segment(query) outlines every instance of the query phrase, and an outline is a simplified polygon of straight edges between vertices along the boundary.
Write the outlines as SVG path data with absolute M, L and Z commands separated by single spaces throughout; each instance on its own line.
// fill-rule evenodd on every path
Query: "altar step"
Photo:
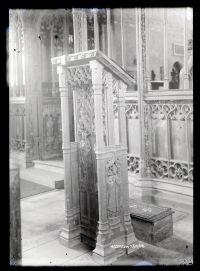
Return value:
M 20 177 L 21 179 L 36 183 L 42 185 L 53 188 L 54 189 L 60 189 L 64 188 L 64 169 L 63 160 L 48 160 L 44 161 L 38 160 L 36 160 L 32 162 L 34 162 L 34 166 L 33 167 L 20 170 Z
M 46 170 L 52 172 L 61 173 L 59 174 L 64 174 L 64 164 L 63 160 L 59 159 L 61 160 L 36 160 L 32 161 L 34 162 L 34 167 L 38 169 L 41 169 Z

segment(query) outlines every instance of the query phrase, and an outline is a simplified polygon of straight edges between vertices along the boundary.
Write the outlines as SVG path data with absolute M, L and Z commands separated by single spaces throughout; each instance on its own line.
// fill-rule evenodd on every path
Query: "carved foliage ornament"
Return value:
M 131 154 L 128 154 L 127 157 L 128 170 L 131 172 L 136 174 L 139 173 L 139 164 L 140 158 Z
M 96 175 L 94 165 L 95 160 L 93 156 L 95 152 L 91 151 L 95 144 L 94 111 L 94 100 L 93 93 L 92 89 L 90 85 L 83 85 L 76 89 L 76 104 L 77 112 L 76 110 L 77 140 L 79 148 L 79 159 L 80 173 L 81 181 L 80 186 L 81 184 L 81 189 L 92 190 L 96 189 Z
M 119 81 L 115 78 L 113 76 L 113 93 L 114 97 L 118 98 L 119 96 Z
M 114 104 L 113 106 L 114 118 L 117 119 L 118 117 L 119 108 L 118 104 Z
M 105 70 L 104 68 L 103 70 L 103 81 L 102 98 L 102 110 L 103 126 L 103 131 L 104 135 L 103 133 L 104 141 L 105 145 L 107 145 L 107 103 L 106 94 L 108 90 L 109 92 L 107 78 L 108 74 Z
M 92 82 L 91 71 L 89 65 L 83 65 L 85 66 L 80 66 L 66 69 L 67 81 L 68 84 L 73 88 L 77 86 L 78 87 L 82 85 L 83 84 L 90 84 L 91 86 Z

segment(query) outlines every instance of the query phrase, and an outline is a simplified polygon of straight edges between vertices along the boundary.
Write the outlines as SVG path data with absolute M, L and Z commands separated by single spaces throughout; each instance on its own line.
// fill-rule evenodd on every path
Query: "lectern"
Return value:
M 60 239 L 66 246 L 71 247 L 83 242 L 89 244 L 93 249 L 93 257 L 103 264 L 108 264 L 123 254 L 132 252 L 131 246 L 136 240 L 131 223 L 129 204 L 127 161 L 126 126 L 125 111 L 125 92 L 127 87 L 135 83 L 134 79 L 113 61 L 98 50 L 91 50 L 74 54 L 52 58 L 52 64 L 57 65 L 57 70 L 59 77 L 59 86 L 61 97 L 62 127 L 63 152 L 64 166 L 65 201 L 66 207 L 65 223 L 60 234 Z M 70 142 L 70 128 L 69 105 L 73 102 L 74 112 L 75 142 Z M 118 135 L 115 134 L 114 123 L 114 116 L 113 112 L 114 102 L 118 104 Z M 116 135 L 119 140 L 119 144 L 115 144 Z

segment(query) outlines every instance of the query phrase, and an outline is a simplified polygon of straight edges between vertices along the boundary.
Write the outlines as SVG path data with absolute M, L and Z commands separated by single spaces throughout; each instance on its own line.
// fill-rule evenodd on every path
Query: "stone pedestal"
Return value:
M 62 126 L 63 138 L 63 151 L 65 174 L 66 208 L 66 219 L 65 224 L 61 232 L 60 237 L 63 243 L 68 246 L 72 246 L 78 244 L 80 240 L 88 244 L 94 249 L 92 257 L 101 264 L 105 265 L 112 262 L 122 255 L 131 252 L 131 246 L 136 240 L 131 223 L 129 203 L 127 161 L 125 106 L 125 95 L 126 87 L 135 83 L 133 78 L 131 77 L 115 63 L 98 50 L 93 50 L 55 58 L 52 59 L 52 63 L 58 65 L 59 83 L 61 94 Z M 74 100 L 75 132 L 75 142 L 70 142 L 69 131 L 69 121 L 68 94 L 73 91 Z M 114 121 L 113 111 L 114 103 L 116 99 L 119 107 L 119 145 L 115 145 L 114 140 L 115 136 L 113 131 Z M 113 246 L 119 244 L 120 248 Z

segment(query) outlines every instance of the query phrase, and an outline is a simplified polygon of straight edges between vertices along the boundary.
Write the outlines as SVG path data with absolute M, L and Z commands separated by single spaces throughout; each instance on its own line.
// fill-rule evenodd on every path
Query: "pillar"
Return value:
M 76 152 L 76 145 L 73 145 L 70 141 L 70 130 L 69 107 L 69 90 L 67 84 L 66 71 L 63 66 L 58 66 L 57 70 L 59 77 L 59 86 L 61 101 L 62 128 L 63 153 L 64 167 L 64 177 L 65 199 L 65 224 L 61 231 L 60 236 L 60 240 L 64 245 L 68 247 L 72 247 L 80 243 L 81 240 L 80 235 L 80 219 L 79 217 L 80 213 L 79 208 L 73 203 L 77 201 L 78 193 L 74 193 L 73 187 L 74 183 L 78 181 L 78 178 L 76 174 L 72 174 L 73 167 L 73 163 L 77 163 L 76 162 L 73 157 Z
M 102 82 L 103 70 L 103 66 L 97 61 L 95 60 L 90 62 L 90 67 L 92 71 L 92 82 L 94 94 L 94 99 L 95 119 L 95 130 L 97 131 L 98 135 L 98 137 L 96 133 L 96 152 L 100 151 L 104 146 L 103 133 L 103 127 L 102 108 L 102 89 L 103 87 Z
M 77 15 L 77 11 L 74 9 L 72 10 L 73 20 L 73 26 L 74 40 L 74 53 L 77 53 L 78 51 L 77 45 L 78 47 L 77 40 L 77 17 L 76 19 Z
M 123 10 L 121 7 L 121 37 L 122 45 L 121 43 L 122 47 L 122 68 L 125 69 L 125 63 L 124 48 L 124 21 L 123 14 Z
M 97 14 L 98 16 L 98 9 L 93 9 L 94 19 L 94 39 L 95 49 L 99 50 L 99 29 L 98 18 Z
M 69 14 L 67 13 L 65 14 L 63 14 L 63 36 L 64 34 L 63 43 L 63 55 L 68 55 L 69 53 L 69 24 L 66 22 L 68 22 L 68 18 Z
M 138 96 L 138 108 L 139 116 L 140 138 L 140 158 L 139 175 L 139 179 L 142 181 L 141 185 L 145 183 L 146 182 L 143 182 L 145 179 L 150 180 L 149 173 L 148 165 L 149 159 L 149 135 L 150 131 L 148 131 L 148 109 L 147 105 L 144 100 L 144 92 L 146 91 L 145 87 L 145 67 L 144 65 L 146 64 L 145 57 L 145 50 L 146 46 L 144 37 L 145 35 L 144 30 L 145 32 L 144 23 L 144 9 L 143 11 L 137 7 L 136 12 L 136 47 L 138 59 L 137 64 L 137 74 Z
M 147 90 L 151 90 L 151 82 L 150 65 L 150 9 L 148 8 L 146 8 L 146 21 L 145 19 L 146 25 L 145 24 L 146 32 L 146 74 L 147 76 L 146 75 L 147 85 Z
M 184 85 L 183 83 L 184 89 L 189 89 L 189 82 L 188 65 L 188 30 L 187 13 L 187 8 L 185 8 L 184 13 L 184 77 L 183 81 L 184 79 Z
M 168 69 L 168 41 L 167 36 L 168 32 L 167 15 L 167 8 L 164 8 L 163 13 L 164 11 L 163 17 L 164 15 L 164 89 L 168 89 L 169 87 Z
M 96 257 L 98 260 L 101 259 L 101 261 L 106 261 L 106 259 L 111 253 L 112 255 L 113 250 L 107 242 L 110 233 L 107 215 L 106 194 L 106 190 L 105 183 L 98 181 L 98 200 L 99 212 L 98 231 L 96 247 L 93 253 L 93 257 Z M 102 107 L 102 91 L 103 87 L 102 82 L 103 71 L 103 67 L 98 61 L 94 60 L 90 62 L 90 67 L 92 71 L 92 85 L 94 93 L 94 100 L 95 120 L 96 142 L 96 148 L 95 153 L 98 155 L 102 151 L 104 147 L 103 134 L 103 130 Z M 97 180 L 101 180 L 105 179 L 102 169 L 104 168 L 104 161 L 100 158 L 97 162 Z
M 107 34 L 108 50 L 108 57 L 111 57 L 111 10 L 109 9 L 107 9 Z
M 122 81 L 119 81 L 119 95 L 118 99 L 119 111 L 119 141 L 122 146 L 127 147 L 127 143 L 126 126 L 126 121 L 125 104 L 125 94 L 127 87 Z
M 107 89 L 106 93 L 107 97 L 107 105 L 108 119 L 108 142 L 109 146 L 114 145 L 115 145 L 114 127 L 114 122 L 113 105 L 113 91 L 112 86 L 113 78 L 112 73 L 108 73 L 107 76 L 106 81 L 107 79 Z
M 143 176 L 144 176 L 144 160 L 143 141 L 143 112 L 142 108 L 143 106 L 142 102 L 143 96 L 143 87 L 142 68 L 142 64 L 143 66 L 142 60 L 141 43 L 142 45 L 141 34 L 141 11 L 138 7 L 136 10 L 136 43 L 137 61 L 137 79 L 138 99 L 138 107 L 139 117 L 140 137 L 140 175 Z
M 87 27 L 87 15 L 85 10 L 82 10 L 81 13 L 81 28 L 82 32 L 81 30 L 82 35 L 81 39 L 82 45 L 82 51 L 87 51 L 88 49 L 88 42 Z

